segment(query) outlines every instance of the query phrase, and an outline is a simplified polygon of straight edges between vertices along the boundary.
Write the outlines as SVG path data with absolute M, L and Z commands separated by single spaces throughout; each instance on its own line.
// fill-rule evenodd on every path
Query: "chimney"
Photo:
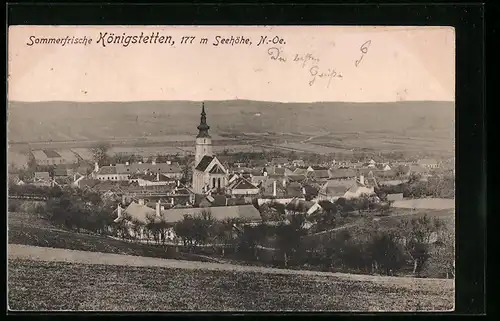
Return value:
M 129 166 L 129 162 L 128 161 L 124 164 L 127 166 Z
M 174 203 L 174 199 L 172 196 L 171 200 L 171 204 L 173 207 Z
M 97 162 L 95 162 L 94 171 L 94 172 L 98 172 L 99 170 L 99 166 Z
M 361 174 L 359 179 L 361 184 L 364 185 L 365 184 L 364 179 L 364 175 Z
M 273 182 L 273 196 L 276 197 L 277 195 L 277 183 L 275 179 Z
M 306 191 L 304 186 L 302 189 L 303 196 L 304 195 L 305 196 L 306 195 Z
M 122 209 L 120 205 L 120 203 L 117 208 L 118 216 L 118 218 L 121 218 L 122 216 Z
M 180 187 L 180 180 L 177 180 L 177 187 Z
M 283 179 L 283 186 L 286 187 L 286 179 Z
M 161 217 L 161 207 L 160 200 L 158 200 L 156 204 L 156 215 L 157 217 Z
M 159 183 L 160 179 L 160 175 L 161 174 L 157 173 L 156 178 L 156 179 Z

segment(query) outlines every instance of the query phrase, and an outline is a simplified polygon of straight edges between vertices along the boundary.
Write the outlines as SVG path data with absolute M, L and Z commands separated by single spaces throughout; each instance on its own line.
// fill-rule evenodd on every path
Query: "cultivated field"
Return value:
M 453 280 L 434 280 L 395 278 L 378 282 L 375 277 L 370 281 L 344 277 L 308 275 L 287 275 L 266 273 L 206 270 L 202 269 L 179 269 L 156 267 L 142 267 L 88 264 L 76 264 L 27 260 L 9 259 L 9 275 L 8 284 L 9 308 L 16 310 L 96 310 L 159 311 L 197 310 L 202 311 L 233 311 L 237 310 L 270 311 L 410 311 L 453 310 L 454 298 Z
M 454 104 L 445 102 L 426 102 L 370 103 L 357 104 L 337 102 L 331 103 L 318 102 L 309 104 L 260 102 L 239 100 L 227 101 L 205 102 L 213 140 L 219 140 L 218 135 L 226 139 L 233 137 L 240 141 L 248 139 L 263 139 L 265 144 L 308 143 L 297 150 L 316 149 L 313 145 L 326 147 L 321 153 L 327 153 L 331 148 L 347 150 L 354 149 L 402 150 L 443 152 L 452 153 L 454 142 Z M 199 121 L 200 103 L 187 101 L 154 101 L 150 102 L 90 103 L 62 102 L 27 103 L 21 102 L 9 102 L 9 142 L 14 147 L 29 142 L 57 142 L 63 148 L 79 148 L 73 143 L 98 140 L 153 144 L 172 142 L 184 136 L 191 141 Z M 64 147 L 64 142 L 74 144 L 70 147 Z

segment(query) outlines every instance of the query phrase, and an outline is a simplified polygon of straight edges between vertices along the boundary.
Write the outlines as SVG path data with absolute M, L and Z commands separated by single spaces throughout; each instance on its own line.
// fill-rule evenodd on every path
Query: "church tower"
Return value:
M 212 156 L 212 144 L 211 137 L 208 132 L 210 127 L 206 122 L 206 115 L 204 105 L 202 102 L 202 108 L 200 124 L 197 128 L 199 132 L 196 138 L 195 161 L 195 168 L 206 154 L 208 156 Z

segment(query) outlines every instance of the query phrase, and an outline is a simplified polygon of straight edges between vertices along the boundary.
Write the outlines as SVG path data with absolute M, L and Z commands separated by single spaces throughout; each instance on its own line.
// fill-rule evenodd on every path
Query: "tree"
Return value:
M 294 215 L 290 215 L 288 225 L 285 221 L 279 224 L 276 229 L 276 238 L 278 247 L 283 254 L 284 258 L 284 264 L 286 268 L 288 265 L 289 258 L 294 259 L 298 259 L 297 257 L 301 242 L 302 237 L 308 233 L 304 227 L 304 224 L 306 220 L 305 215 L 301 214 L 296 214 Z
M 373 261 L 372 266 L 373 272 L 377 272 L 381 268 L 385 275 L 393 275 L 394 271 L 398 270 L 405 264 L 405 256 L 402 248 L 398 241 L 396 234 L 391 231 L 385 231 L 374 235 L 369 246 L 369 252 Z
M 221 245 L 222 249 L 222 256 L 226 255 L 225 254 L 225 247 L 229 245 L 234 245 L 235 237 L 234 232 L 235 228 L 234 226 L 239 224 L 239 219 L 227 218 L 222 221 L 218 222 L 214 222 L 212 226 L 212 231 L 213 243 Z
M 200 215 L 194 216 L 194 226 L 193 224 L 194 232 L 194 240 L 197 245 L 207 244 L 211 236 L 211 228 L 215 221 L 212 216 L 209 210 L 203 210 Z
M 156 244 L 159 244 L 160 232 L 158 221 L 155 215 L 148 215 L 146 218 L 146 229 L 151 236 L 152 234 L 154 240 Z M 149 242 L 149 237 L 148 240 Z
M 404 220 L 398 225 L 399 238 L 404 248 L 406 253 L 413 262 L 413 274 L 417 276 L 429 257 L 429 246 L 433 235 L 437 230 L 437 225 L 432 223 L 431 219 L 426 216 L 416 219 L 408 220 Z
M 101 166 L 106 165 L 109 163 L 109 158 L 107 154 L 110 148 L 109 144 L 104 142 L 100 142 L 95 146 L 91 149 L 91 151 L 93 155 L 93 160 Z
M 132 230 L 134 234 L 134 238 L 139 241 L 142 237 L 142 233 L 140 232 L 144 232 L 144 230 L 145 226 L 143 222 L 139 221 L 139 220 L 134 218 L 130 221 L 132 226 Z
M 179 236 L 182 240 L 185 246 L 192 246 L 194 243 L 194 218 L 190 215 L 184 215 L 183 219 L 180 221 L 174 224 L 174 230 L 177 236 Z
M 438 277 L 455 278 L 455 229 L 453 224 L 444 224 L 444 222 L 436 219 L 435 224 L 439 230 L 436 241 L 431 249 L 430 257 L 425 266 L 422 273 L 428 277 L 440 278 Z

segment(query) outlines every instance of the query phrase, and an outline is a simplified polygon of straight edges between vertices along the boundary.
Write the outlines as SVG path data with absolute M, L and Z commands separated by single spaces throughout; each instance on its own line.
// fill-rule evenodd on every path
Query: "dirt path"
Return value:
M 244 266 L 228 264 L 162 259 L 115 254 L 51 248 L 9 244 L 8 247 L 8 253 L 9 259 L 25 259 L 41 261 L 63 262 L 85 264 L 113 265 L 141 267 L 158 267 L 188 269 L 196 269 L 221 270 L 239 272 L 256 272 L 274 274 L 288 274 L 312 276 L 321 276 L 341 278 L 360 281 L 371 281 L 379 283 L 395 283 L 409 285 L 422 285 L 430 283 L 442 282 L 448 284 L 452 284 L 453 280 L 431 279 L 417 279 L 409 277 L 397 277 L 358 275 L 337 273 L 281 269 L 251 266 Z

